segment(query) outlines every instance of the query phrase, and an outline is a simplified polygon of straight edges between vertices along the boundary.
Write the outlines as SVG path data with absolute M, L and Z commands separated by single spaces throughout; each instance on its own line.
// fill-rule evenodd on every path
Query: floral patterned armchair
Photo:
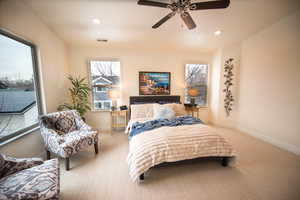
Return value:
M 40 116 L 40 128 L 41 134 L 45 143 L 45 147 L 47 152 L 47 159 L 50 159 L 50 152 L 54 153 L 66 159 L 66 170 L 69 170 L 69 158 L 76 153 L 90 145 L 94 144 L 95 152 L 97 155 L 98 151 L 98 132 L 94 130 L 83 121 L 77 111 L 73 110 L 65 111 L 52 113 Z
M 0 154 L 0 200 L 19 200 L 23 199 L 42 200 L 54 200 L 59 199 L 59 165 L 57 159 L 53 159 L 45 162 L 38 158 L 18 159 L 7 156 Z

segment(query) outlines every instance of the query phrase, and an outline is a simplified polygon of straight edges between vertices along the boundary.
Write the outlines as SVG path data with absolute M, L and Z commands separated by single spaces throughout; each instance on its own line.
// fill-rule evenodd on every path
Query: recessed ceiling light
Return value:
M 100 20 L 96 18 L 91 21 L 95 24 L 100 24 Z
M 218 36 L 222 34 L 222 31 L 220 30 L 218 30 L 214 32 L 215 36 Z
M 96 40 L 99 42 L 108 42 L 108 40 L 106 39 L 100 39 L 102 38 Z

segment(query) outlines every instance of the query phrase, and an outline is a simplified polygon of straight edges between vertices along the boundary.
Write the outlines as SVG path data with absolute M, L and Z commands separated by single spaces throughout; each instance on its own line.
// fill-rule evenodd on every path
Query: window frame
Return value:
M 189 62 L 184 65 L 184 78 L 185 90 L 186 90 L 187 86 L 185 75 L 186 75 L 185 72 L 186 66 L 189 64 L 193 64 L 206 65 L 207 67 L 207 79 L 206 88 L 207 86 L 206 93 L 206 105 L 198 105 L 196 106 L 200 108 L 201 109 L 207 109 L 209 107 L 209 103 L 210 91 L 209 92 L 210 84 L 210 64 L 203 62 Z M 185 103 L 186 91 L 184 91 L 184 101 Z
M 30 47 L 31 51 L 32 62 L 33 76 L 34 78 L 35 92 L 38 115 L 40 115 L 44 113 L 42 104 L 43 104 L 41 95 L 40 76 L 37 46 L 31 42 L 28 41 L 14 34 L 0 28 L 0 35 L 2 35 L 11 39 L 19 42 Z M 39 125 L 38 121 L 37 123 L 34 124 L 30 126 L 24 128 L 6 136 L 2 137 L 0 140 L 0 145 L 8 142 L 18 138 L 28 133 L 30 133 L 37 129 Z
M 92 59 L 88 59 L 87 64 L 89 77 L 89 82 L 91 90 L 90 99 L 91 97 L 91 111 L 94 112 L 109 112 L 112 110 L 110 109 L 95 109 L 94 106 L 94 96 L 92 80 L 91 62 L 93 61 L 100 62 L 119 62 L 120 64 L 120 79 L 119 88 L 121 88 L 122 78 L 122 74 L 121 61 L 118 59 L 113 58 L 111 59 L 108 58 L 104 59 L 98 58 L 94 59 L 90 58 Z M 106 85 L 100 85 L 103 87 L 107 86 Z M 107 85 L 108 86 L 110 86 L 111 85 Z

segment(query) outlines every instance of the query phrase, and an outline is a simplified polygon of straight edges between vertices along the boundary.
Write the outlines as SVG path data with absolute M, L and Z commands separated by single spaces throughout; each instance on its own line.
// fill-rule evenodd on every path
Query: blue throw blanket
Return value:
M 191 116 L 180 116 L 182 117 L 177 117 L 173 119 L 157 119 L 140 123 L 142 122 L 137 122 L 133 123 L 130 129 L 128 138 L 130 139 L 134 136 L 139 134 L 145 131 L 153 130 L 153 129 L 165 126 L 174 126 L 187 125 L 203 123 L 200 119 L 195 118 Z

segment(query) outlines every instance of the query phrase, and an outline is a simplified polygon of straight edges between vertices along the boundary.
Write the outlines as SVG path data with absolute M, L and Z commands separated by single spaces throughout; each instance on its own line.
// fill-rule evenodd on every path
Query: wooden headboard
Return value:
M 169 95 L 167 96 L 130 96 L 130 97 L 129 101 L 130 105 L 135 104 L 139 104 L 156 103 L 162 104 L 171 103 L 180 103 L 180 96 L 178 95 Z

